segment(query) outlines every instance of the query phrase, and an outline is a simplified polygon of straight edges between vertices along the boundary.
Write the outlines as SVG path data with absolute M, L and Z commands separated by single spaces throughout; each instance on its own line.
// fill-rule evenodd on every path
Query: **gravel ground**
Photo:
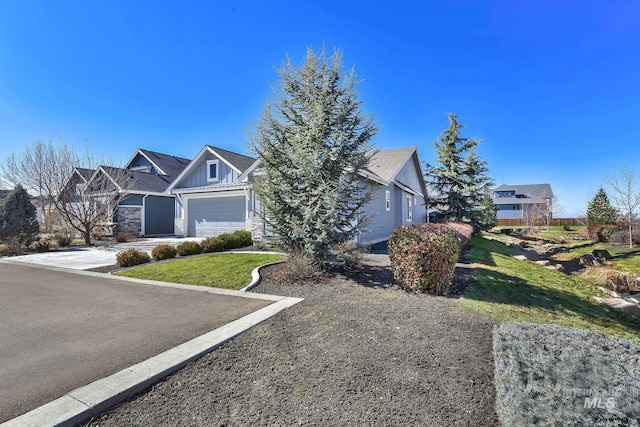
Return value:
M 638 426 L 640 422 L 640 346 L 632 341 L 608 336 L 597 332 L 545 324 L 541 325 L 525 323 L 506 323 L 496 327 L 494 335 L 495 373 L 499 416 L 505 426 L 515 425 L 520 426 L 536 425 L 543 426 Z
M 297 425 L 350 426 L 386 425 L 489 426 L 498 425 L 493 377 L 492 329 L 495 323 L 478 314 L 463 309 L 457 299 L 409 294 L 392 285 L 387 256 L 367 255 L 364 269 L 350 278 L 335 276 L 320 285 L 277 285 L 272 278 L 278 266 L 263 268 L 263 282 L 253 291 L 306 298 L 304 302 L 259 325 L 154 386 L 149 391 L 90 422 L 89 426 L 235 426 L 258 425 L 282 426 Z M 463 273 L 457 278 L 463 283 L 467 277 Z

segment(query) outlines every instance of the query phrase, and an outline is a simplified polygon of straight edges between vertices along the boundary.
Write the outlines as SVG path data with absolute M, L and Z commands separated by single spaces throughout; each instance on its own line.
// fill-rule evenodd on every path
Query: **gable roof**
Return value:
M 83 178 L 86 183 L 93 175 L 96 171 L 97 170 L 92 169 L 77 167 L 73 169 L 75 174 L 76 173 L 81 177 Z
M 103 171 L 121 191 L 124 187 L 127 192 L 158 193 L 163 193 L 171 183 L 171 178 L 167 175 L 157 175 L 152 173 L 108 166 L 102 166 L 98 169 Z
M 244 155 L 209 145 L 205 147 L 207 147 L 224 160 L 234 168 L 241 174 L 247 169 L 255 162 L 255 158 Z
M 368 172 L 373 174 L 387 182 L 391 181 L 398 173 L 417 149 L 416 147 L 404 147 L 377 151 L 371 158 L 365 172 Z
M 140 155 L 147 159 L 155 168 L 160 174 L 175 178 L 187 167 L 190 162 L 190 159 L 180 157 L 144 149 L 138 148 L 132 157 L 126 164 L 124 168 L 129 169 L 134 159 L 139 155 Z
M 209 154 L 213 154 L 226 164 L 237 172 L 240 177 L 255 163 L 257 159 L 217 147 L 209 145 L 205 145 L 189 164 L 173 181 L 168 187 L 165 192 L 169 192 L 187 175 L 199 164 L 201 159 Z
M 525 195 L 531 197 L 538 197 L 542 199 L 549 199 L 554 197 L 550 184 L 547 183 L 543 184 L 535 184 L 513 185 L 508 185 L 504 184 L 498 187 L 493 190 L 494 192 L 505 191 L 515 191 L 516 195 Z

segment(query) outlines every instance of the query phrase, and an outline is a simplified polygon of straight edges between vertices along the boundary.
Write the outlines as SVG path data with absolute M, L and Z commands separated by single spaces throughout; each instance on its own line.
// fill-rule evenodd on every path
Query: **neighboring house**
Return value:
M 207 145 L 194 157 L 191 163 L 169 187 L 166 192 L 176 196 L 175 235 L 205 237 L 238 230 L 250 230 L 255 241 L 263 240 L 264 225 L 258 214 L 260 205 L 252 188 L 254 171 L 259 170 L 259 160 L 223 149 Z M 363 216 L 370 217 L 367 231 L 358 236 L 357 243 L 370 244 L 386 240 L 396 227 L 414 222 L 424 222 L 426 218 L 425 196 L 426 191 L 416 147 L 378 151 L 372 158 L 369 167 L 361 172 L 369 181 L 373 188 L 373 197 L 363 210 Z
M 497 207 L 497 219 L 527 219 L 528 215 L 530 219 L 552 217 L 553 193 L 550 184 L 508 185 L 504 184 L 493 190 L 493 200 Z
M 191 161 L 187 159 L 143 149 L 138 149 L 132 157 L 126 164 L 124 168 L 101 166 L 96 170 L 76 168 L 67 185 L 67 189 L 71 202 L 77 199 L 76 185 L 85 186 L 97 183 L 110 182 L 115 190 L 122 194 L 122 198 L 118 202 L 117 206 L 109 207 L 110 217 L 106 220 L 105 225 L 114 227 L 114 231 L 138 235 L 150 236 L 157 235 L 174 235 L 174 213 L 175 207 L 174 196 L 165 192 L 169 186 Z
M 130 186 L 123 182 L 113 182 L 125 195 L 120 201 L 114 213 L 114 221 L 117 226 L 117 231 L 137 235 L 149 236 L 174 234 L 174 213 L 175 205 L 174 196 L 165 192 L 170 185 L 190 163 L 189 159 L 174 156 L 143 149 L 138 149 L 122 169 L 102 166 L 99 172 L 118 177 L 120 181 L 133 182 Z

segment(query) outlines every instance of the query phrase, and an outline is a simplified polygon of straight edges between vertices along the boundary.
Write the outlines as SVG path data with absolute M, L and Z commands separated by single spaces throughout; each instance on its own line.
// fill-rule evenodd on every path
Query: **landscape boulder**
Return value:
M 619 272 L 613 272 L 609 274 L 608 273 L 605 285 L 606 288 L 619 293 L 629 293 L 630 291 L 628 278 L 626 274 Z
M 592 254 L 597 258 L 601 260 L 610 260 L 612 257 L 610 253 L 606 250 L 602 249 L 595 249 L 597 250 L 593 250 Z
M 584 267 L 599 267 L 601 264 L 593 254 L 585 254 L 578 259 L 579 264 Z

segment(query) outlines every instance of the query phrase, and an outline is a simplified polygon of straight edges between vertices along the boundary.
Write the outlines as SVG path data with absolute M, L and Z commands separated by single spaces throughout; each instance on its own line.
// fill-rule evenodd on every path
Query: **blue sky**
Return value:
M 381 128 L 376 140 L 380 149 L 417 145 L 422 161 L 434 161 L 435 152 L 431 143 L 447 125 L 447 112 L 454 112 L 467 127 L 466 136 L 482 139 L 478 152 L 487 162 L 495 184 L 550 183 L 566 210 L 566 217 L 585 212 L 588 199 L 620 165 L 634 165 L 640 157 L 640 69 L 640 3 L 632 0 L 522 1 L 419 1 L 413 2 L 313 1 L 225 2 L 203 1 L 55 1 L 1 0 L 0 5 L 0 159 L 36 140 L 60 139 L 81 147 L 87 138 L 92 149 L 125 161 L 140 147 L 191 158 L 207 143 L 247 154 L 247 137 L 278 77 L 274 69 L 281 65 L 287 53 L 300 65 L 307 46 L 343 49 L 346 68 L 353 66 L 363 82 L 360 87 L 363 110 L 376 116 Z

